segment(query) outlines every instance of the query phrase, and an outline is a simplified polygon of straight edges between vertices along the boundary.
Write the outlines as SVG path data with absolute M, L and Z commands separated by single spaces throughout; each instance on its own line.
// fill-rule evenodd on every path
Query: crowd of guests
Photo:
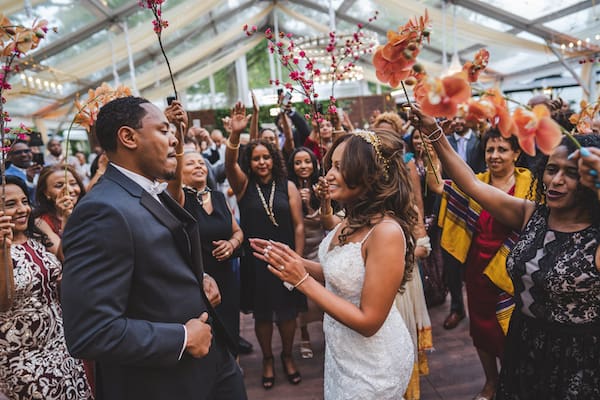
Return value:
M 598 195 L 600 163 L 600 140 L 596 134 L 580 135 L 581 151 L 565 139 L 551 156 L 523 157 L 517 140 L 459 117 L 439 122 L 422 114 L 417 106 L 402 111 L 374 112 L 367 131 L 355 130 L 347 116 L 326 115 L 322 122 L 308 121 L 286 103 L 272 125 L 262 127 L 255 98 L 251 114 L 238 102 L 223 121 L 224 131 L 192 127 L 183 106 L 176 100 L 163 112 L 143 99 L 126 97 L 104 107 L 98 117 L 97 135 L 100 145 L 91 164 L 82 151 L 67 157 L 59 139 L 50 138 L 44 158 L 24 140 L 13 143 L 7 155 L 6 186 L 0 229 L 13 260 L 0 273 L 14 281 L 13 289 L 4 289 L 0 325 L 0 391 L 10 398 L 79 399 L 191 398 L 242 399 L 246 396 L 237 354 L 251 350 L 240 336 L 240 312 L 251 313 L 262 358 L 261 386 L 267 391 L 276 385 L 275 365 L 280 362 L 286 380 L 295 386 L 303 380 L 294 357 L 313 358 L 308 323 L 323 320 L 326 341 L 325 398 L 420 399 L 419 375 L 428 373 L 426 351 L 434 348 L 427 306 L 442 304 L 450 293 L 450 309 L 442 327 L 452 330 L 469 314 L 469 329 L 486 381 L 475 399 L 600 399 L 600 228 Z M 563 124 L 563 104 L 539 98 Z M 281 340 L 281 353 L 275 358 L 272 340 L 275 326 Z M 194 386 L 199 381 L 204 385 L 199 395 Z M 467 306 L 463 298 L 462 283 L 466 284 Z

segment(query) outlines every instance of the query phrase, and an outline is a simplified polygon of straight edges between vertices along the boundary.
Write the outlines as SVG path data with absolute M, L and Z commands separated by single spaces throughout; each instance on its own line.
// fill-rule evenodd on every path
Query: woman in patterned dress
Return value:
M 600 204 L 595 192 L 581 184 L 577 162 L 568 156 L 577 149 L 571 140 L 565 137 L 550 156 L 541 158 L 536 172 L 535 201 L 516 198 L 478 180 L 468 167 L 453 150 L 433 119 L 422 115 L 415 107 L 415 124 L 421 122 L 423 131 L 431 140 L 445 170 L 462 191 L 473 198 L 495 217 L 514 229 L 523 230 L 507 260 L 507 270 L 513 282 L 516 307 L 510 322 L 495 400 L 531 400 L 535 399 L 570 400 L 600 399 L 600 247 Z M 576 137 L 583 146 L 600 147 L 600 138 L 596 135 L 582 135 Z
M 61 310 L 58 297 L 58 287 L 62 270 L 62 266 L 55 256 L 46 249 L 52 244 L 30 221 L 31 207 L 28 201 L 26 184 L 18 178 L 8 176 L 4 204 L 5 213 L 0 213 L 0 233 L 9 245 L 12 258 L 15 292 L 11 307 L 6 311 L 0 313 L 0 392 L 4 392 L 11 399 L 42 399 L 46 400 L 81 399 L 92 399 L 91 390 L 86 380 L 81 362 L 71 357 L 68 352 L 64 337 Z M 7 270 L 0 270 L 5 277 Z M 8 268 L 5 264 L 2 268 Z

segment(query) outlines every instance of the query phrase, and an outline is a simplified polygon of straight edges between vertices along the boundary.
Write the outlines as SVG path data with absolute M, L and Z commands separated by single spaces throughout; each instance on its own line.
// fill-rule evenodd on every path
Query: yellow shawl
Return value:
M 444 188 L 438 221 L 438 225 L 442 228 L 441 247 L 462 263 L 465 262 L 470 247 L 474 229 L 482 209 L 478 203 L 464 194 L 456 185 L 447 183 Z M 506 334 L 510 317 L 515 304 L 510 297 L 514 294 L 514 288 L 506 270 L 506 258 L 518 238 L 519 232 L 513 231 L 505 240 L 503 244 L 484 270 L 484 274 L 499 288 L 511 296 L 500 296 L 496 311 L 498 320 Z M 532 178 L 530 171 L 524 168 L 515 168 L 515 191 L 514 196 L 520 198 L 527 198 Z M 479 180 L 489 184 L 491 174 L 487 171 L 476 175 Z

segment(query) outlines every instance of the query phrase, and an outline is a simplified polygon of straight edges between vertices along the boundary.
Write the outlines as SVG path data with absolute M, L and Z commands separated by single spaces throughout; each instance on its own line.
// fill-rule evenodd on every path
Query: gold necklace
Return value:
M 265 198 L 260 187 L 258 183 L 255 183 L 261 202 L 266 213 L 269 218 L 275 227 L 279 226 L 275 218 L 273 210 L 273 206 L 275 189 L 275 180 L 272 181 L 270 196 L 269 194 L 269 205 L 267 205 Z
M 514 184 L 515 180 L 515 178 L 514 174 L 510 176 L 508 180 L 502 183 L 501 185 L 497 186 L 496 187 L 505 192 L 511 188 Z

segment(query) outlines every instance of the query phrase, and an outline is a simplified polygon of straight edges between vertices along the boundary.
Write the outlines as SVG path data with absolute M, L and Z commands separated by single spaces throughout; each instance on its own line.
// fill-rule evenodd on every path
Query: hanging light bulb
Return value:
M 448 68 L 446 75 L 452 75 L 461 71 L 462 69 L 462 65 L 460 61 L 460 59 L 457 52 L 454 52 L 453 56 L 452 54 L 451 62 Z
M 453 42 L 453 53 L 450 64 L 442 75 L 445 76 L 452 75 L 461 71 L 462 67 L 458 53 L 456 43 L 457 38 L 456 31 L 456 5 L 454 5 L 453 10 L 452 32 Z

